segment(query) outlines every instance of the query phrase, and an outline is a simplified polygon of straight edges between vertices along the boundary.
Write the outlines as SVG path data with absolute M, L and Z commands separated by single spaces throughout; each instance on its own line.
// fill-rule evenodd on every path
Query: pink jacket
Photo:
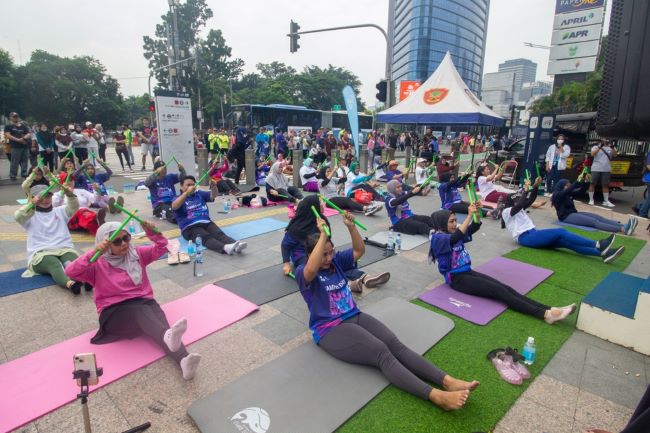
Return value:
M 89 261 L 95 253 L 94 249 L 87 252 L 68 265 L 65 270 L 66 275 L 77 281 L 87 282 L 93 285 L 94 299 L 98 314 L 104 309 L 114 304 L 119 303 L 128 299 L 137 298 L 153 299 L 153 291 L 146 272 L 146 266 L 159 258 L 167 252 L 166 248 L 168 241 L 162 234 L 147 232 L 148 238 L 153 241 L 154 245 L 136 247 L 142 269 L 142 280 L 139 285 L 135 285 L 126 271 L 112 266 L 105 260 L 103 256 L 93 263 Z

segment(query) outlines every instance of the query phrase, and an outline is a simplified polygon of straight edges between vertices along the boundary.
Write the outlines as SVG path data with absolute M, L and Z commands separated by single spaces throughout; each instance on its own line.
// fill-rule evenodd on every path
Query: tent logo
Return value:
M 249 407 L 238 412 L 229 419 L 239 431 L 245 433 L 266 433 L 270 426 L 270 417 L 267 411 L 258 407 Z
M 449 93 L 449 89 L 445 88 L 433 88 L 425 91 L 423 97 L 424 102 L 430 105 L 433 105 L 442 101 Z

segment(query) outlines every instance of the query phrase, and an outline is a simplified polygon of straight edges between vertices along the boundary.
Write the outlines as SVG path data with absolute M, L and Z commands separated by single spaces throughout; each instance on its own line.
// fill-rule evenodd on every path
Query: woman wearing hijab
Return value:
M 551 200 L 553 206 L 556 210 L 557 217 L 560 221 L 571 224 L 589 227 L 593 227 L 599 230 L 630 235 L 633 233 L 638 223 L 638 219 L 631 216 L 626 224 L 622 224 L 617 221 L 611 220 L 590 212 L 578 212 L 573 202 L 573 197 L 584 192 L 589 182 L 584 183 L 579 180 L 572 184 L 567 179 L 560 179 L 556 184 Z
M 393 179 L 387 183 L 388 195 L 385 200 L 387 212 L 391 221 L 393 230 L 401 233 L 414 235 L 418 234 L 428 236 L 432 228 L 431 218 L 427 216 L 414 214 L 410 209 L 408 199 L 416 195 L 421 191 L 418 185 L 408 193 L 403 191 L 402 184 L 399 180 Z
M 322 228 L 325 223 L 320 217 L 314 222 L 320 233 L 308 237 L 306 245 L 307 261 L 296 269 L 296 282 L 310 312 L 309 326 L 312 332 L 314 342 L 327 353 L 344 362 L 372 366 L 380 369 L 383 374 L 392 384 L 424 400 L 428 400 L 445 410 L 455 410 L 463 407 L 471 391 L 480 385 L 477 381 L 468 382 L 454 378 L 403 344 L 390 329 L 372 316 L 359 310 L 353 298 L 345 272 L 353 268 L 365 252 L 364 243 L 355 225 L 353 216 L 346 212 L 342 219 L 349 232 L 353 248 L 335 252 L 333 243 Z M 435 384 L 438 388 L 431 386 L 429 382 Z
M 347 181 L 346 177 L 339 178 L 335 176 L 335 172 L 329 167 L 323 167 L 320 172 L 319 176 L 320 180 L 318 185 L 320 194 L 329 200 L 335 205 L 342 209 L 363 212 L 367 216 L 372 215 L 382 209 L 382 205 L 373 203 L 368 205 L 363 205 L 348 197 L 340 196 L 338 192 L 338 185 L 343 184 Z
M 303 191 L 308 192 L 318 192 L 318 185 L 317 174 L 316 169 L 312 166 L 313 162 L 312 158 L 307 158 L 303 161 L 303 165 L 299 170 Z
M 295 205 L 297 201 L 301 200 L 303 196 L 299 189 L 293 186 L 290 186 L 286 177 L 283 173 L 283 162 L 279 160 L 272 165 L 269 173 L 265 180 L 266 192 L 267 198 L 272 202 L 288 201 Z
M 604 239 L 596 241 L 577 235 L 563 228 L 537 229 L 525 210 L 534 203 L 538 194 L 538 188 L 542 181 L 541 177 L 537 177 L 531 189 L 529 180 L 525 182 L 527 192 L 522 191 L 521 195 L 509 196 L 505 204 L 505 208 L 501 215 L 502 221 L 501 228 L 507 228 L 520 245 L 531 248 L 548 249 L 566 248 L 580 254 L 599 257 L 606 263 L 610 263 L 623 254 L 626 247 L 612 248 L 615 238 L 615 233 Z
M 144 335 L 149 337 L 180 365 L 184 379 L 189 380 L 194 377 L 200 360 L 200 355 L 195 353 L 189 354 L 182 343 L 182 337 L 187 328 L 187 321 L 183 318 L 170 327 L 163 311 L 154 298 L 152 288 L 145 267 L 167 252 L 167 240 L 162 234 L 153 232 L 154 226 L 146 221 L 142 226 L 153 245 L 134 247 L 131 243 L 131 235 L 123 229 L 112 242 L 107 239 L 120 227 L 120 222 L 109 222 L 102 225 L 97 232 L 95 240 L 95 249 L 90 250 L 66 267 L 66 274 L 72 278 L 92 284 L 94 288 L 94 299 L 99 317 L 99 330 L 91 340 L 92 344 L 105 344 L 124 338 L 130 339 Z M 103 253 L 96 262 L 91 263 L 91 259 L 97 250 Z
M 64 272 L 65 265 L 79 257 L 74 247 L 70 233 L 67 226 L 68 221 L 75 213 L 79 207 L 77 199 L 70 188 L 66 188 L 67 203 L 65 207 L 52 207 L 52 191 L 42 197 L 42 193 L 48 188 L 44 185 L 39 184 L 32 187 L 30 191 L 30 202 L 16 211 L 15 220 L 27 231 L 27 255 L 28 267 L 22 277 L 30 277 L 36 274 L 50 275 L 58 285 L 69 290 L 76 295 L 80 293 L 82 283 L 69 278 Z
M 316 224 L 316 218 L 311 208 L 312 206 L 320 212 L 323 222 L 329 226 L 329 221 L 324 215 L 324 206 L 318 196 L 314 195 L 310 195 L 301 201 L 296 210 L 296 213 L 287 226 L 281 245 L 281 250 L 283 262 L 283 271 L 286 276 L 292 271 L 292 263 L 295 268 L 306 263 L 305 243 L 310 235 L 319 234 Z M 361 293 L 364 288 L 373 288 L 386 283 L 390 278 L 390 273 L 385 272 L 372 276 L 367 274 L 355 267 L 345 272 L 346 276 L 350 282 L 350 287 L 353 292 L 357 293 Z
M 45 123 L 42 123 L 35 135 L 38 146 L 39 154 L 43 160 L 44 164 L 46 164 L 50 171 L 54 171 L 55 168 L 56 146 L 54 133 L 49 129 Z
M 471 269 L 471 260 L 469 254 L 465 249 L 464 244 L 472 240 L 472 235 L 480 228 L 481 222 L 473 222 L 473 216 L 478 214 L 477 205 L 473 204 L 469 206 L 468 216 L 460 226 L 457 225 L 456 214 L 447 210 L 441 210 L 434 212 L 431 216 L 435 232 L 431 234 L 430 243 L 429 258 L 434 262 L 438 261 L 438 270 L 443 276 L 446 283 L 459 292 L 475 296 L 494 299 L 504 303 L 513 310 L 542 319 L 547 323 L 551 324 L 564 319 L 575 311 L 576 305 L 572 304 L 565 307 L 549 307 L 525 296 L 510 287 L 491 277 Z

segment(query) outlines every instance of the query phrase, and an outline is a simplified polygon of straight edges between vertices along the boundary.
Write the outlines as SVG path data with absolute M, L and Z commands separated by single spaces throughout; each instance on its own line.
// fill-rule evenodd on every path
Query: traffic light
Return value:
M 297 34 L 298 30 L 299 32 L 300 27 L 297 23 L 292 20 L 291 19 L 290 28 L 290 32 L 288 36 L 290 37 L 290 52 L 293 53 L 297 52 L 300 47 L 298 43 L 298 39 L 300 39 L 300 35 Z
M 150 100 L 149 103 L 149 111 L 151 112 L 155 112 L 155 102 L 154 100 Z
M 376 84 L 376 90 L 377 88 L 378 92 L 376 95 L 377 100 L 381 102 L 386 102 L 387 96 L 387 80 L 383 80 Z

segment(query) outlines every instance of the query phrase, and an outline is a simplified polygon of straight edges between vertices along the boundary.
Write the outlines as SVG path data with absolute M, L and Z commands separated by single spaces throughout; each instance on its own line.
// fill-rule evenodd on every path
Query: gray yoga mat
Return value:
M 187 412 L 202 433 L 220 433 L 261 432 L 272 433 L 295 432 L 324 433 L 332 432 L 358 411 L 387 386 L 388 382 L 377 368 L 350 364 L 337 360 L 311 342 L 304 344 L 229 384 L 212 394 L 191 404 Z M 399 298 L 386 298 L 364 309 L 387 325 L 408 347 L 422 354 L 435 344 L 454 328 L 452 320 Z
M 292 293 L 298 290 L 297 285 L 294 280 L 289 277 L 283 275 L 282 269 L 282 265 L 275 265 L 225 280 L 218 281 L 218 285 L 258 305 L 262 305 Z M 360 267 L 365 266 L 386 258 L 384 250 L 373 246 L 366 245 L 366 252 L 357 265 Z M 343 250 L 351 247 L 351 244 L 346 244 L 341 246 L 337 246 L 337 250 Z
M 428 242 L 428 237 L 421 235 L 411 235 L 399 233 L 402 241 L 401 248 L 403 250 L 410 250 Z M 389 231 L 383 231 L 375 234 L 369 238 L 370 240 L 381 243 L 386 244 L 389 236 Z M 395 231 L 395 236 L 397 233 Z

